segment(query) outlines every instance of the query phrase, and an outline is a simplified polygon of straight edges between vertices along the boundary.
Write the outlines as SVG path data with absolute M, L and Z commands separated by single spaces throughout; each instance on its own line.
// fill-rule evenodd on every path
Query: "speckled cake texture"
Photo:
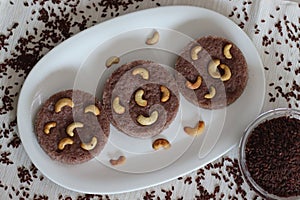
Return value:
M 160 65 L 151 61 L 137 60 L 120 66 L 117 70 L 115 70 L 107 81 L 103 93 L 103 103 L 109 119 L 116 128 L 130 136 L 138 138 L 148 138 L 157 135 L 169 126 L 176 116 L 178 111 L 179 103 L 179 94 L 174 77 L 169 71 Z M 154 124 L 148 125 L 141 125 L 136 119 L 141 115 L 148 118 L 154 111 L 158 111 L 158 117 Z M 117 96 L 120 100 L 120 104 L 125 108 L 125 112 L 122 114 L 117 114 L 113 108 L 113 101 Z M 142 106 L 138 105 L 134 98 L 138 90 L 143 90 L 144 93 L 142 98 L 147 101 L 147 106 Z M 145 80 L 140 74 L 133 75 L 133 71 L 138 68 L 142 68 L 148 70 L 149 78 Z M 166 87 L 170 93 L 169 99 L 165 102 L 161 101 L 163 94 L 161 90 L 162 86 Z
M 248 78 L 248 69 L 245 57 L 239 48 L 232 42 L 225 38 L 213 36 L 206 36 L 198 39 L 194 42 L 192 42 L 185 47 L 176 62 L 175 67 L 178 73 L 176 78 L 180 91 L 187 100 L 200 107 L 207 109 L 217 109 L 226 107 L 236 101 L 242 94 L 247 84 Z M 208 69 L 209 64 L 213 59 L 217 59 L 221 62 L 217 69 L 221 76 L 225 74 L 224 70 L 220 68 L 220 64 L 224 64 L 230 68 L 231 76 L 229 80 L 223 81 L 219 78 L 214 78 L 209 74 Z M 195 89 L 187 88 L 186 83 L 188 81 L 195 83 L 198 76 L 201 76 L 202 82 L 199 88 Z M 191 51 L 196 46 L 201 46 L 202 50 L 197 55 L 199 59 L 193 60 L 191 57 Z M 233 45 L 232 46 L 229 51 L 232 56 L 230 59 L 226 58 L 224 54 L 224 47 L 229 44 Z M 208 94 L 211 86 L 213 86 L 216 90 L 215 96 L 210 99 L 204 97 Z
M 38 142 L 44 151 L 54 160 L 67 164 L 77 164 L 85 162 L 93 158 L 99 154 L 106 144 L 109 135 L 110 125 L 100 101 L 90 94 L 79 90 L 65 90 L 52 95 L 41 107 L 36 115 L 35 124 L 35 131 Z M 64 98 L 72 99 L 74 105 L 73 107 L 67 106 L 62 107 L 60 112 L 55 112 L 55 106 L 58 101 Z M 67 127 L 74 122 L 79 122 L 83 124 L 83 127 L 73 129 L 74 136 L 67 135 Z M 93 149 L 89 150 L 84 149 L 80 146 L 83 144 L 89 144 L 92 140 L 93 137 L 97 138 L 97 144 Z M 94 105 L 99 109 L 100 113 L 99 115 L 95 115 L 94 113 L 90 112 L 85 113 L 85 108 L 90 105 Z M 62 150 L 58 148 L 59 144 L 64 138 L 70 138 L 74 143 L 66 145 Z M 46 124 L 50 122 L 55 122 L 56 126 L 50 129 L 50 133 L 46 134 L 44 131 Z

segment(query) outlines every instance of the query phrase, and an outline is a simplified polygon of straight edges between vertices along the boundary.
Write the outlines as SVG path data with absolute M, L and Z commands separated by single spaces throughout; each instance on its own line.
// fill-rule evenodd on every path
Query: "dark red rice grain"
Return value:
M 300 194 L 300 120 L 294 118 L 284 117 L 280 117 L 263 122 L 254 129 L 249 138 L 246 145 L 246 164 L 251 176 L 255 182 L 268 192 L 282 197 L 296 196 Z

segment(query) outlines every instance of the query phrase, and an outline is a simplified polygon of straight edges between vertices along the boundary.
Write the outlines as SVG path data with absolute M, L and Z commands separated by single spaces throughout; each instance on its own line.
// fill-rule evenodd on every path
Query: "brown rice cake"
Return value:
M 107 81 L 104 88 L 103 95 L 103 103 L 109 119 L 116 128 L 130 136 L 140 138 L 148 138 L 156 135 L 160 133 L 169 126 L 177 114 L 179 105 L 179 94 L 175 79 L 172 74 L 160 65 L 151 61 L 137 60 L 120 66 L 117 70 L 115 70 Z M 122 109 L 114 107 L 114 102 L 116 98 L 120 101 L 118 103 Z M 166 89 L 162 93 L 162 88 Z M 138 100 L 135 99 L 137 95 Z
M 87 161 L 98 155 L 104 147 L 107 141 L 109 135 L 110 125 L 100 102 L 92 94 L 77 90 L 65 90 L 52 95 L 42 106 L 37 113 L 35 121 L 35 132 L 39 143 L 43 150 L 54 160 L 68 164 L 79 164 Z M 78 122 L 84 127 L 77 126 L 78 123 L 76 125 L 72 132 L 72 122 Z M 51 124 L 56 123 L 55 127 L 47 126 L 47 124 Z M 64 147 L 60 150 L 59 146 Z M 93 111 L 100 111 L 100 113 L 95 112 Z M 48 131 L 44 130 L 48 127 Z M 73 144 L 69 143 L 73 140 Z M 73 102 L 73 107 L 72 107 L 71 102 Z M 67 130 L 70 130 L 68 135 Z
M 248 78 L 248 73 L 247 64 L 243 54 L 239 48 L 232 42 L 224 38 L 211 36 L 200 37 L 196 42 L 192 42 L 185 47 L 176 62 L 175 67 L 178 72 L 176 79 L 180 90 L 187 100 L 198 106 L 207 109 L 216 109 L 225 107 L 236 101 L 242 94 L 246 86 Z M 208 67 L 210 62 L 214 59 L 217 59 L 217 69 L 213 70 L 213 67 Z M 195 84 L 197 81 L 199 75 L 202 81 L 200 87 L 196 88 Z M 213 98 L 204 95 L 214 92 L 209 91 L 215 89 L 215 95 Z M 232 76 L 227 81 L 224 77 L 228 75 L 228 68 Z M 201 46 L 200 52 L 195 51 L 196 46 Z M 194 84 L 192 89 L 188 88 L 186 84 Z M 227 51 L 224 55 L 224 50 L 228 47 Z M 226 57 L 226 53 L 230 53 L 230 55 Z M 209 73 L 214 71 L 218 74 Z M 225 79 L 221 80 L 220 75 Z M 195 59 L 191 57 L 196 56 Z

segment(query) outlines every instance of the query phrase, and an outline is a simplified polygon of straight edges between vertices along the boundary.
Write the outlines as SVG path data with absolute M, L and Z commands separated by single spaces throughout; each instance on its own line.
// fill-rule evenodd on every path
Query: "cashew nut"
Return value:
M 49 134 L 50 133 L 50 129 L 56 127 L 57 123 L 55 122 L 50 122 L 46 124 L 44 128 L 44 132 L 45 134 Z
M 225 45 L 225 46 L 223 50 L 223 55 L 224 53 L 225 58 L 230 59 L 232 59 L 232 54 L 231 56 L 230 49 L 232 48 L 232 44 L 229 44 Z
M 66 145 L 71 145 L 75 142 L 70 138 L 64 138 L 59 142 L 58 147 L 59 150 L 63 150 L 64 149 Z
M 63 98 L 58 101 L 57 102 L 55 105 L 55 112 L 57 113 L 61 111 L 64 106 L 68 106 L 72 108 L 74 107 L 74 105 L 73 101 L 69 98 Z
M 66 131 L 67 134 L 72 137 L 74 136 L 74 129 L 77 128 L 82 128 L 84 125 L 82 123 L 78 122 L 75 122 L 71 123 L 71 124 L 67 126 Z
M 202 49 L 202 47 L 200 46 L 196 46 L 192 48 L 191 52 L 191 56 L 192 60 L 198 60 L 198 54 Z
M 204 121 L 199 121 L 195 127 L 194 128 L 190 127 L 184 127 L 184 131 L 189 135 L 193 136 L 197 136 L 203 133 L 204 129 L 205 129 L 205 125 Z
M 158 117 L 158 111 L 153 111 L 149 117 L 144 117 L 143 115 L 139 115 L 137 118 L 137 122 L 142 125 L 147 126 L 147 125 L 151 125 L 157 121 Z
M 92 113 L 97 116 L 98 115 L 100 115 L 100 111 L 98 107 L 94 105 L 90 105 L 88 106 L 84 109 L 84 113 L 90 113 L 88 112 Z
M 171 147 L 171 145 L 168 140 L 162 138 L 158 138 L 160 139 L 156 139 L 153 143 L 152 146 L 154 150 L 157 150 L 161 148 L 167 149 Z
M 220 67 L 220 68 L 224 70 L 224 74 L 222 75 L 220 79 L 223 81 L 226 81 L 230 79 L 231 77 L 231 72 L 230 68 L 226 65 L 225 64 L 221 64 Z
M 145 91 L 141 89 L 139 90 L 135 93 L 135 101 L 138 105 L 143 107 L 147 106 L 147 100 L 144 100 L 143 98 L 144 92 Z
M 120 104 L 120 98 L 119 97 L 115 97 L 115 99 L 113 101 L 113 107 L 114 111 L 118 114 L 123 114 L 125 111 L 125 107 L 121 105 Z
M 210 61 L 208 65 L 208 71 L 211 77 L 216 78 L 220 78 L 221 76 L 221 74 L 219 72 L 217 67 L 220 65 L 220 60 L 218 59 L 214 59 Z
M 147 70 L 144 68 L 136 68 L 132 71 L 132 75 L 134 75 L 134 76 L 138 74 L 144 79 L 147 80 L 149 79 L 149 74 L 148 70 Z
M 152 45 L 156 44 L 159 40 L 159 34 L 156 30 L 150 39 L 149 37 L 146 41 L 147 46 L 148 45 Z
M 118 64 L 120 60 L 120 58 L 116 56 L 112 56 L 106 60 L 106 66 L 107 68 L 113 65 L 114 64 Z
M 216 94 L 216 90 L 215 87 L 211 86 L 210 85 L 209 91 L 210 92 L 203 97 L 207 99 L 212 99 L 215 95 Z
M 200 76 L 198 76 L 196 81 L 193 83 L 189 82 L 191 81 L 186 81 L 186 87 L 190 88 L 188 89 L 194 89 L 192 90 L 197 89 L 201 86 L 202 82 L 202 77 Z
M 116 165 L 120 165 L 125 163 L 126 159 L 126 157 L 124 156 L 119 156 L 119 158 L 115 160 L 113 159 L 110 160 L 111 165 L 115 166 Z
M 163 103 L 168 101 L 170 97 L 170 92 L 168 88 L 164 86 L 160 86 L 160 90 L 162 93 L 161 102 L 163 102 Z
M 94 149 L 97 144 L 97 139 L 94 135 L 94 137 L 92 137 L 91 141 L 87 143 L 81 143 L 81 148 L 85 150 L 89 151 L 93 149 Z

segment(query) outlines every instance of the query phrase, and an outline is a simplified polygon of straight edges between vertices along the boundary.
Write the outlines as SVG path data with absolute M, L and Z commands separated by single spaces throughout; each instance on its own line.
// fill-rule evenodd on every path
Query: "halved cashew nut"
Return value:
M 154 150 L 157 150 L 161 148 L 167 149 L 171 147 L 171 145 L 168 140 L 162 138 L 158 138 L 160 139 L 156 139 L 153 143 L 152 146 Z
M 231 72 L 230 68 L 226 65 L 225 64 L 221 64 L 220 67 L 220 68 L 224 70 L 224 74 L 222 75 L 220 79 L 223 81 L 226 81 L 230 79 L 231 77 Z
M 94 137 L 92 137 L 91 141 L 88 143 L 81 143 L 81 147 L 82 149 L 90 151 L 90 150 L 94 149 L 97 144 L 97 139 L 94 135 Z
M 123 114 L 125 111 L 125 107 L 121 105 L 120 104 L 120 99 L 119 97 L 115 97 L 115 99 L 113 101 L 113 110 L 118 114 Z
M 143 107 L 147 106 L 147 100 L 144 100 L 143 98 L 144 92 L 145 91 L 141 89 L 139 90 L 135 93 L 135 101 L 138 105 Z
M 55 122 L 48 122 L 45 126 L 44 128 L 44 132 L 45 134 L 49 134 L 50 133 L 50 129 L 56 127 L 57 123 Z
M 71 123 L 71 124 L 67 126 L 66 131 L 67 134 L 72 137 L 74 136 L 74 129 L 77 128 L 82 128 L 84 125 L 80 122 L 75 122 Z
M 139 74 L 143 79 L 148 80 L 149 78 L 149 74 L 148 70 L 147 70 L 144 68 L 136 68 L 132 71 L 132 75 L 134 75 L 134 76 Z
M 118 64 L 120 60 L 120 58 L 116 56 L 112 56 L 106 60 L 106 67 L 109 67 L 113 65 L 114 64 Z
M 74 107 L 74 105 L 73 101 L 69 98 L 63 98 L 58 101 L 57 102 L 55 105 L 55 112 L 57 113 L 61 111 L 64 106 L 68 106 L 72 108 Z
M 139 115 L 137 118 L 137 122 L 142 125 L 146 126 L 151 125 L 157 121 L 158 117 L 158 111 L 153 111 L 149 117 L 146 117 L 142 115 Z
M 203 97 L 207 99 L 211 99 L 216 95 L 216 91 L 215 87 L 211 86 L 210 85 L 209 91 L 210 92 Z
M 162 103 L 163 101 L 163 103 L 168 101 L 170 97 L 170 92 L 168 88 L 164 86 L 160 86 L 160 91 L 162 92 L 161 101 Z
M 220 72 L 218 71 L 218 67 L 220 64 L 220 60 L 218 59 L 214 59 L 210 61 L 208 65 L 208 71 L 211 77 L 216 78 L 220 78 L 221 76 Z
M 126 159 L 126 157 L 124 156 L 119 156 L 119 158 L 115 160 L 113 159 L 110 160 L 111 165 L 115 166 L 116 165 L 120 165 L 125 163 Z
M 58 147 L 59 150 L 63 150 L 64 149 L 66 145 L 71 145 L 75 142 L 70 138 L 64 138 L 59 142 Z
M 97 116 L 98 115 L 100 115 L 100 111 L 98 107 L 94 105 L 90 105 L 86 107 L 85 106 L 84 113 L 90 113 L 88 112 L 92 113 Z
M 196 81 L 193 83 L 189 82 L 191 81 L 186 81 L 186 87 L 190 88 L 188 89 L 194 89 L 192 90 L 197 89 L 201 86 L 202 82 L 202 77 L 200 76 L 198 76 Z
M 223 55 L 224 53 L 225 58 L 230 59 L 232 59 L 232 54 L 231 56 L 230 49 L 232 48 L 232 44 L 229 44 L 225 45 L 225 46 L 223 50 Z
M 189 135 L 193 136 L 197 136 L 203 133 L 204 129 L 205 129 L 205 125 L 204 121 L 199 121 L 196 126 L 192 128 L 193 127 L 184 127 L 184 131 Z
M 159 40 L 159 35 L 158 31 L 155 31 L 152 36 L 152 37 L 147 39 L 146 42 L 147 45 L 152 45 L 156 44 Z
M 202 47 L 200 46 L 196 46 L 192 48 L 191 52 L 191 56 L 192 60 L 198 60 L 198 54 L 202 49 Z

